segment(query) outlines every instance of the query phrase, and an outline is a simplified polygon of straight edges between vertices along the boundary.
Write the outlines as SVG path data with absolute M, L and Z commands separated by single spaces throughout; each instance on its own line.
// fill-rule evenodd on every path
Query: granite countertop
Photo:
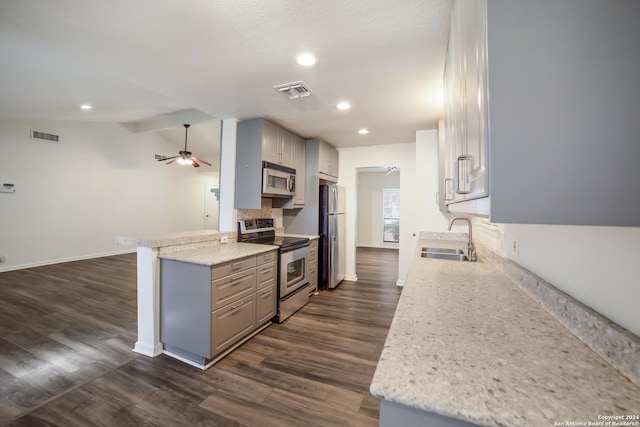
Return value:
M 477 263 L 420 258 L 420 248 L 426 246 L 466 248 L 466 241 L 419 240 L 416 250 L 415 259 L 409 271 L 370 389 L 376 397 L 415 408 L 482 425 L 493 426 L 553 426 L 556 421 L 598 422 L 600 416 L 640 413 L 640 389 L 590 349 L 525 293 L 481 256 Z
M 173 252 L 160 255 L 158 258 L 208 266 L 215 265 L 258 254 L 277 250 L 276 246 L 246 243 L 225 243 L 203 248 Z
M 134 245 L 140 247 L 145 247 L 156 248 L 175 245 L 180 245 L 215 241 L 220 239 L 220 233 L 216 230 L 194 230 L 192 231 L 187 231 L 173 232 L 150 235 L 134 237 L 120 236 L 116 237 L 116 243 L 124 245 Z

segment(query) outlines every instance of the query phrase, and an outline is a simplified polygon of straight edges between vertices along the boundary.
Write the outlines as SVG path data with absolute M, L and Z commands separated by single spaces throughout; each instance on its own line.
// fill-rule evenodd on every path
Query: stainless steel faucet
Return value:
M 449 223 L 448 230 L 451 230 L 453 223 L 457 220 L 462 220 L 467 222 L 468 226 L 468 256 L 471 262 L 477 262 L 477 257 L 475 245 L 473 244 L 472 237 L 472 224 L 469 218 L 465 217 L 453 217 Z

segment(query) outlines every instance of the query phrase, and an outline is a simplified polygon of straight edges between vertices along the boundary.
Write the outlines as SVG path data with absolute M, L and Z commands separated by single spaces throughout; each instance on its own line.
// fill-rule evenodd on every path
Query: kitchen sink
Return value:
M 460 261 L 469 261 L 468 255 L 457 253 L 448 253 L 426 252 L 422 252 L 420 256 L 424 258 L 437 259 L 453 260 Z
M 462 249 L 442 248 L 435 248 L 423 247 L 421 250 L 421 258 L 440 259 L 462 261 L 469 261 L 469 258 Z
M 461 249 L 443 248 L 438 248 L 422 247 L 422 252 L 432 253 L 451 254 L 462 254 L 466 253 Z

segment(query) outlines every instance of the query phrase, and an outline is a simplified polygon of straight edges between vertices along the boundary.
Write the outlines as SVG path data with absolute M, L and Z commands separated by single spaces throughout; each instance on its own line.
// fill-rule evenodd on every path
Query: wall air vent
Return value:
M 32 130 L 31 131 L 31 139 L 36 139 L 54 142 L 60 142 L 60 138 L 59 135 L 51 134 L 43 132 Z
M 307 97 L 312 95 L 312 93 L 308 86 L 304 82 L 300 81 L 293 82 L 274 86 L 274 89 L 284 94 L 290 99 L 295 99 Z

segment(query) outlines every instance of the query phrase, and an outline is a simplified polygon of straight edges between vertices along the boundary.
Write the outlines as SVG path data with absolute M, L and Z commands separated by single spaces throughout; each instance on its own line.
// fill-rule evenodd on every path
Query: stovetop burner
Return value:
M 275 231 L 274 218 L 268 218 L 264 219 L 255 219 L 238 221 L 238 241 L 240 242 L 275 245 L 284 248 L 298 245 L 308 243 L 309 239 L 304 237 L 276 236 Z

